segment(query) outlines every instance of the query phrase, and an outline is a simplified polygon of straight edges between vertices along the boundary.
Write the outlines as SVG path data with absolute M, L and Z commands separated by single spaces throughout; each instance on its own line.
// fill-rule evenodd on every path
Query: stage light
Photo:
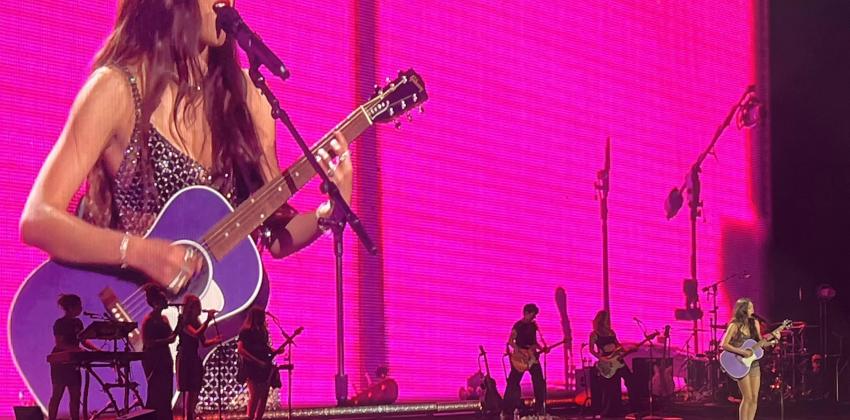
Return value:
M 825 302 L 832 300 L 836 295 L 836 291 L 831 285 L 827 284 L 821 284 L 817 286 L 817 296 L 820 301 Z

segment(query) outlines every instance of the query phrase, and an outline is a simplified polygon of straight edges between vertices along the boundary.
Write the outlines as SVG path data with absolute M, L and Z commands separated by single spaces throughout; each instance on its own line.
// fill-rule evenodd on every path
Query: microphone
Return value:
M 640 325 L 644 324 L 636 317 L 633 317 L 633 320 Z
M 224 3 L 219 3 L 214 6 L 214 10 L 217 15 L 217 20 L 216 22 L 218 29 L 225 31 L 228 35 L 233 36 L 236 41 L 248 56 L 250 61 L 258 60 L 259 64 L 264 66 L 275 75 L 284 80 L 289 77 L 289 72 L 281 61 L 244 22 L 239 14 L 235 9 Z
M 486 353 L 484 348 L 483 345 L 479 345 L 480 353 L 480 355 L 485 355 Z
M 758 124 L 766 115 L 764 108 L 761 102 L 756 95 L 755 90 L 755 86 L 751 84 L 748 88 L 742 100 L 739 105 L 740 109 L 737 120 L 737 124 L 739 128 L 746 127 L 751 128 Z

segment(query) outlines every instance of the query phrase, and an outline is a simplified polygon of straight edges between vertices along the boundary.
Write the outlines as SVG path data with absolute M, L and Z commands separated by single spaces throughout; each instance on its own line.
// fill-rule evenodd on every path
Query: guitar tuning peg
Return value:
M 422 105 L 421 104 L 418 108 L 420 114 L 425 112 L 424 106 Z
M 407 120 L 410 122 L 414 121 L 413 120 L 413 115 L 411 114 L 407 114 Z
M 395 113 L 394 108 L 390 107 L 388 111 L 389 116 L 391 116 L 391 118 L 394 114 Z
M 394 123 L 394 125 L 395 129 L 400 130 L 402 123 L 400 120 L 396 120 Z
M 404 100 L 402 100 L 401 103 L 401 107 L 402 109 L 406 109 L 407 107 L 406 101 Z

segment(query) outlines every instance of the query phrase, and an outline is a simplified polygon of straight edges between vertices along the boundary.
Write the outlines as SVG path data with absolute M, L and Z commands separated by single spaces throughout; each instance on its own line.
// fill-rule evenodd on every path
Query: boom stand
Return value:
M 721 135 L 730 124 L 735 115 L 739 114 L 738 127 L 751 127 L 757 124 L 759 117 L 760 104 L 755 96 L 755 86 L 749 86 L 741 97 L 732 107 L 723 122 L 717 129 L 709 145 L 700 154 L 686 175 L 684 184 L 678 189 L 674 188 L 668 196 L 665 206 L 668 219 L 672 219 L 678 211 L 682 204 L 682 193 L 687 190 L 688 194 L 688 204 L 690 211 L 691 250 L 690 259 L 690 279 L 696 282 L 698 278 L 697 273 L 697 230 L 696 225 L 697 219 L 701 214 L 703 203 L 701 197 L 701 183 L 700 178 L 701 166 L 709 154 L 714 154 L 714 148 Z M 698 320 L 693 318 L 694 352 L 699 354 L 698 325 Z

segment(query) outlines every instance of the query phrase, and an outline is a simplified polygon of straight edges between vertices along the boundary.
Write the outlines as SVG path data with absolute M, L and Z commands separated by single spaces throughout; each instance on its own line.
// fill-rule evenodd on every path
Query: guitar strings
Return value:
M 208 248 L 223 244 L 228 238 L 221 235 L 230 225 L 236 222 L 242 223 L 246 219 L 240 219 L 241 213 L 253 216 L 249 220 L 263 213 L 255 208 L 261 206 L 267 198 L 268 193 L 273 193 L 280 183 L 287 179 L 283 173 L 271 182 L 260 189 L 255 197 L 256 202 L 251 204 L 242 212 L 238 211 L 234 212 L 232 217 L 225 218 L 204 236 L 203 244 Z M 325 146 L 333 139 L 333 133 L 345 130 L 357 118 L 362 114 L 370 121 L 369 125 L 373 125 L 372 119 L 366 114 L 365 109 L 385 99 L 387 95 L 394 92 L 407 83 L 407 78 L 403 83 L 395 83 L 388 89 L 380 95 L 369 100 L 355 110 L 321 139 L 315 148 L 310 151 L 314 153 Z M 407 99 L 406 98 L 389 103 L 387 110 Z M 302 157 L 294 166 L 299 166 L 306 162 L 306 158 Z M 290 173 L 289 168 L 284 174 Z M 411 104 L 411 108 L 416 105 Z M 264 188 L 274 185 L 270 188 Z
M 240 224 L 253 219 L 254 220 L 262 214 L 264 205 L 268 199 L 275 195 L 277 189 L 285 183 L 290 172 L 294 169 L 300 168 L 304 163 L 308 163 L 306 158 L 302 157 L 301 159 L 267 185 L 263 187 L 252 197 L 255 201 L 252 203 L 248 202 L 248 207 L 241 211 L 237 210 L 212 229 L 209 233 L 205 235 L 204 244 L 209 249 L 225 243 L 229 238 L 222 234 L 228 230 L 230 226 L 236 223 Z M 316 153 L 326 147 L 332 139 L 332 134 L 328 134 L 310 151 Z M 338 131 L 344 130 L 356 116 L 356 112 L 350 115 L 330 133 Z
M 248 205 L 245 210 L 237 210 L 232 216 L 225 219 L 214 227 L 205 237 L 203 243 L 209 249 L 225 243 L 229 238 L 223 235 L 231 224 L 254 220 L 263 213 L 262 207 L 268 195 L 273 194 L 280 184 L 286 181 L 286 177 L 292 170 L 310 163 L 303 157 L 274 180 L 259 190 L 255 197 L 255 202 Z M 353 112 L 321 139 L 311 151 L 315 153 L 329 144 L 333 139 L 333 133 L 346 130 L 356 119 L 363 115 L 369 120 L 372 126 L 371 120 L 362 108 Z M 369 107 L 383 97 L 377 97 L 365 103 L 362 107 Z M 405 100 L 399 100 L 387 104 L 389 109 Z M 306 170 L 313 170 L 312 166 L 307 166 Z M 387 93 L 394 91 L 397 86 Z

